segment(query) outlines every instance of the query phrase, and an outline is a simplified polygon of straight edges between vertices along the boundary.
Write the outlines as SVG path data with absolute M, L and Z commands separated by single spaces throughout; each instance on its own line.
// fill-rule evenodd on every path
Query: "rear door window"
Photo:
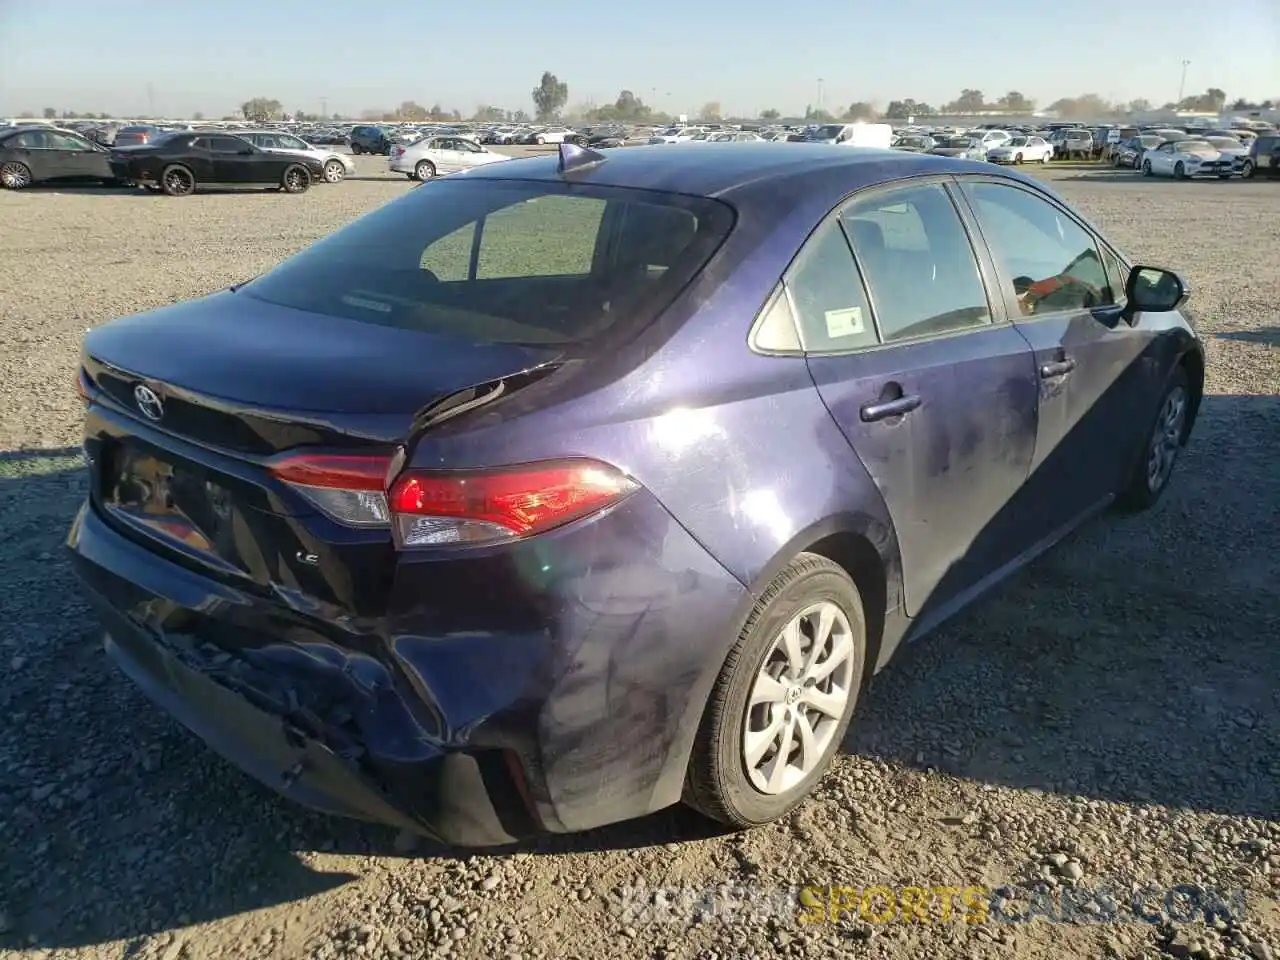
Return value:
M 954 204 L 942 185 L 930 183 L 873 194 L 854 201 L 840 214 L 868 289 L 882 340 L 888 342 L 983 326 L 993 319 L 971 242 Z

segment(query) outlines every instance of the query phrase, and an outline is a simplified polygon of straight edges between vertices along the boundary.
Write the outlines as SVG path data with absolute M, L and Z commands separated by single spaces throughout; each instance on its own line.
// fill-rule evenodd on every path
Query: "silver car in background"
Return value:
M 313 145 L 290 133 L 276 130 L 251 129 L 242 131 L 235 131 L 234 135 L 244 138 L 257 147 L 273 153 L 304 155 L 320 161 L 323 166 L 323 180 L 328 183 L 338 183 L 355 172 L 355 164 L 350 156 L 335 151 L 330 147 Z

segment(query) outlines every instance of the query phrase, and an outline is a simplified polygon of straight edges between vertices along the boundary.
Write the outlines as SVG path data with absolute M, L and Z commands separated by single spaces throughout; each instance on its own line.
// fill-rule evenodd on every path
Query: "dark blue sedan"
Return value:
M 208 297 L 111 322 L 86 336 L 80 377 L 92 487 L 68 537 L 76 568 L 105 623 L 107 650 L 127 675 L 211 746 L 282 793 L 324 810 L 421 830 L 453 843 L 477 846 L 598 826 L 684 802 L 737 827 L 776 820 L 813 790 L 838 749 L 864 684 L 904 643 L 936 627 L 1107 506 L 1146 509 L 1160 497 L 1196 419 L 1205 362 L 1176 274 L 1129 263 L 1095 228 L 1041 184 L 1010 171 L 945 158 L 818 145 L 709 145 L 596 152 L 565 145 L 558 156 L 506 161 L 427 185 L 371 213 L 250 282 Z

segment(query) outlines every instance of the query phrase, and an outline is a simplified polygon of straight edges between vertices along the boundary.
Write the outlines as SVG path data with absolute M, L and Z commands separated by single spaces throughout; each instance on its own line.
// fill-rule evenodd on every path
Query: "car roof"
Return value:
M 771 194 L 788 185 L 802 186 L 810 197 L 813 191 L 829 191 L 833 205 L 855 189 L 880 183 L 930 174 L 975 173 L 975 162 L 882 149 L 797 143 L 784 146 L 766 142 L 748 143 L 673 144 L 631 147 L 607 154 L 604 162 L 574 170 L 567 179 L 577 183 L 656 190 L 742 201 L 759 192 Z M 554 156 L 515 159 L 469 171 L 467 179 L 560 180 L 558 156 Z M 983 163 L 982 172 L 991 174 L 991 168 Z M 1004 173 L 1012 179 L 1025 179 Z

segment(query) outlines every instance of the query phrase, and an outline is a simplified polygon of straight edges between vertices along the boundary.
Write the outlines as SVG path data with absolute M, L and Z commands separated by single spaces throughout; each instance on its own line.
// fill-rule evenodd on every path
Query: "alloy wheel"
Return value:
M 324 171 L 324 179 L 329 183 L 337 183 L 343 180 L 347 174 L 344 166 L 339 160 L 331 159 L 325 164 Z
M 1167 394 L 1156 421 L 1150 441 L 1146 472 L 1148 489 L 1153 493 L 1159 491 L 1168 481 L 1181 445 L 1186 422 L 1187 396 L 1186 389 L 1179 384 Z
M 27 188 L 32 182 L 32 175 L 30 171 L 25 165 L 15 162 L 8 162 L 0 166 L 0 183 L 7 189 L 17 190 Z
M 285 187 L 288 192 L 300 192 L 306 188 L 307 182 L 305 172 L 297 168 L 293 168 L 286 171 L 284 179 Z
M 186 195 L 194 191 L 194 179 L 190 172 L 180 167 L 174 167 L 164 173 L 164 185 L 167 192 L 172 195 Z
M 855 690 L 853 630 L 845 613 L 832 601 L 823 601 L 807 607 L 791 619 L 775 639 L 752 686 L 742 730 L 743 763 L 753 786 L 764 794 L 779 795 L 797 786 L 816 769 L 839 726 Z

